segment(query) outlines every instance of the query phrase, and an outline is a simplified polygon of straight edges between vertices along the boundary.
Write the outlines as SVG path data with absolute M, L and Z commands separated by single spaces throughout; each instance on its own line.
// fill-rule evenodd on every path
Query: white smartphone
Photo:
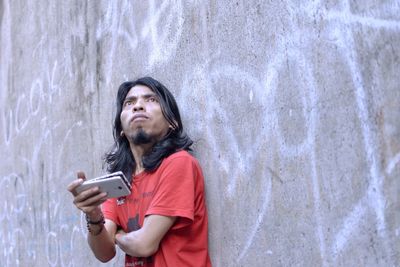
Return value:
M 76 188 L 76 192 L 79 193 L 92 187 L 98 186 L 101 192 L 107 192 L 107 198 L 116 198 L 128 195 L 131 193 L 131 188 L 130 184 L 123 173 L 120 171 L 116 172 L 99 177 L 84 181 L 81 185 Z

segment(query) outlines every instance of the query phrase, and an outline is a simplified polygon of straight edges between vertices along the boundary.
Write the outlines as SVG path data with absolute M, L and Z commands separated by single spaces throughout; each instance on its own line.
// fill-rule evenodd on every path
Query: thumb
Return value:
M 82 171 L 78 171 L 77 174 L 77 178 L 79 179 L 86 180 L 85 173 Z

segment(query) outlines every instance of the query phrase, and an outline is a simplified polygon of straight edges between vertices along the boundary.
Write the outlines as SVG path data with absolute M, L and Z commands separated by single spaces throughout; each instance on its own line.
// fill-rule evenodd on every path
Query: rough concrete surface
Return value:
M 116 92 L 120 82 L 146 75 L 154 76 L 170 88 L 178 100 L 186 129 L 195 142 L 195 154 L 204 168 L 210 223 L 210 249 L 213 266 L 400 266 L 400 2 L 396 0 L 380 1 L 325 0 L 305 1 L 182 1 L 98 1 L 0 0 L 0 223 L 0 266 L 123 266 L 123 255 L 120 251 L 112 262 L 99 265 L 86 244 L 84 217 L 74 207 L 66 186 L 75 176 L 77 170 L 84 170 L 89 178 L 103 174 L 101 157 L 112 144 L 111 126 Z

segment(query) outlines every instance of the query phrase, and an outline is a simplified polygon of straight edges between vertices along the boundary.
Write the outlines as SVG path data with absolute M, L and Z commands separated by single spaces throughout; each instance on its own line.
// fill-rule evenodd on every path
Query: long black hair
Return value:
M 154 92 L 158 96 L 162 112 L 168 123 L 172 126 L 167 134 L 153 146 L 150 152 L 142 156 L 142 161 L 145 171 L 152 172 L 158 168 L 164 158 L 179 150 L 184 150 L 191 151 L 190 146 L 194 143 L 184 131 L 178 107 L 174 97 L 166 87 L 158 81 L 150 77 L 145 77 L 132 81 L 128 81 L 121 84 L 118 90 L 116 102 L 117 109 L 114 121 L 113 130 L 114 143 L 111 149 L 104 156 L 104 162 L 107 167 L 108 172 L 122 171 L 130 181 L 136 167 L 136 163 L 130 148 L 129 140 L 124 136 L 120 135 L 122 128 L 120 117 L 126 96 L 131 88 L 137 85 L 141 85 L 146 86 Z

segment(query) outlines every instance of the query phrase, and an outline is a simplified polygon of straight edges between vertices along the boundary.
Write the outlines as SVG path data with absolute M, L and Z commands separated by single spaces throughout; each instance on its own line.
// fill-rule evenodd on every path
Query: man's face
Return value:
M 137 145 L 149 143 L 158 141 L 167 134 L 169 128 L 169 124 L 166 120 L 162 112 L 158 97 L 151 89 L 143 85 L 136 85 L 130 89 L 123 103 L 122 111 L 120 115 L 123 130 L 125 135 L 130 141 Z

